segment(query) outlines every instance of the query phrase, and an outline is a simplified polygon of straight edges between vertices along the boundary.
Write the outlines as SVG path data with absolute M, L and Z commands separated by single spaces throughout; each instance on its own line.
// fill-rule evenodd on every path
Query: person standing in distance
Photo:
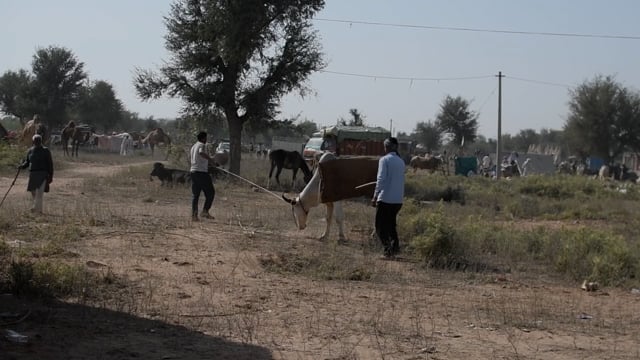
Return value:
M 52 156 L 50 150 L 42 145 L 42 136 L 36 133 L 32 138 L 32 142 L 33 146 L 28 150 L 26 157 L 22 163 L 18 166 L 21 170 L 29 167 L 30 171 L 27 189 L 32 194 L 33 204 L 31 212 L 43 214 L 43 196 L 45 192 L 49 192 L 49 185 L 53 179 L 53 165 Z
M 397 215 L 402 206 L 404 194 L 404 182 L 405 164 L 398 154 L 398 142 L 396 138 L 391 137 L 384 140 L 385 155 L 379 159 L 376 185 L 373 197 L 371 201 L 372 206 L 376 207 L 375 225 L 376 233 L 382 243 L 384 250 L 384 259 L 392 259 L 399 251 L 399 241 L 396 226 L 396 221 Z
M 209 213 L 210 208 L 212 207 L 215 195 L 215 191 L 211 177 L 208 172 L 208 166 L 212 159 L 206 151 L 207 133 L 202 131 L 197 134 L 197 142 L 191 147 L 190 154 L 191 165 L 190 169 L 192 184 L 192 221 L 199 221 L 198 214 L 200 192 L 204 192 L 205 200 L 201 215 L 202 218 L 214 219 Z

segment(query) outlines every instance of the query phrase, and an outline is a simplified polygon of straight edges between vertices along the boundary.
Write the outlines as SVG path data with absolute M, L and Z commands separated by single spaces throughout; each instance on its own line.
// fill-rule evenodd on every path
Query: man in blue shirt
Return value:
M 375 227 L 377 235 L 380 239 L 384 247 L 384 259 L 392 259 L 399 251 L 399 244 L 398 235 L 396 229 L 396 221 L 397 215 L 402 206 L 404 191 L 404 182 L 405 164 L 397 152 L 398 146 L 397 138 L 391 137 L 384 141 L 385 155 L 379 160 L 376 185 L 372 201 L 372 206 L 376 207 Z

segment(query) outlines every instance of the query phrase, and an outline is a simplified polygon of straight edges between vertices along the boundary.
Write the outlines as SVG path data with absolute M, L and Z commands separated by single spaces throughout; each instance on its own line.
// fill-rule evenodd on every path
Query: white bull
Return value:
M 292 205 L 292 209 L 297 226 L 302 231 L 306 226 L 309 210 L 321 203 L 325 204 L 327 209 L 326 220 L 326 228 L 320 239 L 325 239 L 329 236 L 331 225 L 334 215 L 339 228 L 339 239 L 344 241 L 344 215 L 341 200 L 351 198 L 363 196 L 372 198 L 377 172 L 379 157 L 356 156 L 336 158 L 332 153 L 326 153 L 321 157 L 313 176 L 301 193 L 294 199 L 288 199 L 283 194 L 283 199 Z
M 306 228 L 308 216 L 310 209 L 317 206 L 321 203 L 321 196 L 320 187 L 321 177 L 320 168 L 317 167 L 312 178 L 299 195 L 292 200 L 282 195 L 283 199 L 291 204 L 294 217 L 299 230 L 303 230 Z M 326 227 L 320 238 L 322 240 L 327 239 L 330 233 L 331 225 L 335 212 L 335 220 L 338 226 L 339 236 L 340 241 L 345 241 L 344 228 L 344 214 L 341 201 L 335 202 L 326 202 Z M 325 153 L 318 162 L 321 163 L 332 160 L 336 158 L 332 153 Z

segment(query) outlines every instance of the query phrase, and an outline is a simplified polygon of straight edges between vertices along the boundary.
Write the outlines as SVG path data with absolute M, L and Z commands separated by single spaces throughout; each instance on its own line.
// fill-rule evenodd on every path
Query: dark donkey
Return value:
M 280 149 L 269 152 L 269 157 L 271 164 L 269 175 L 269 181 L 273 175 L 273 171 L 277 166 L 277 170 L 275 176 L 277 182 L 280 186 L 279 176 L 283 168 L 293 170 L 293 175 L 292 182 L 295 182 L 298 169 L 301 169 L 304 174 L 304 179 L 305 183 L 308 183 L 313 175 L 304 159 L 298 151 L 288 151 L 281 149 Z

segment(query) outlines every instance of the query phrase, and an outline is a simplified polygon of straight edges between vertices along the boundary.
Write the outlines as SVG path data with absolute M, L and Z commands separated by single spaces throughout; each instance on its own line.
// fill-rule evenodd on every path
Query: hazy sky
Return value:
M 542 33 L 565 33 L 640 37 L 637 16 L 640 12 L 640 0 L 627 0 L 327 0 L 325 8 L 313 22 L 319 33 L 328 65 L 325 72 L 314 74 L 309 81 L 316 94 L 304 99 L 291 95 L 282 100 L 282 117 L 300 116 L 322 125 L 332 125 L 341 117 L 348 118 L 349 109 L 356 108 L 366 117 L 367 124 L 388 127 L 392 121 L 394 131 L 412 132 L 417 122 L 433 120 L 445 95 L 460 96 L 471 101 L 471 109 L 479 112 L 479 133 L 495 139 L 497 133 L 498 95 L 496 74 L 501 70 L 504 75 L 502 93 L 502 132 L 516 134 L 520 129 L 562 128 L 567 114 L 568 90 L 572 87 L 599 74 L 614 75 L 617 81 L 636 91 L 640 86 L 640 40 L 593 37 L 572 37 L 447 30 L 429 28 L 462 28 Z M 172 118 L 178 115 L 180 102 L 172 98 L 142 103 L 136 96 L 132 82 L 135 67 L 155 69 L 169 56 L 164 47 L 165 26 L 162 19 L 168 12 L 171 1 L 157 0 L 0 0 L 0 71 L 30 69 L 32 58 L 37 48 L 53 45 L 67 47 L 84 63 L 90 79 L 110 81 L 126 108 L 144 117 Z M 361 22 L 406 25 L 412 26 L 390 26 L 368 25 Z M 351 23 L 337 22 L 327 20 L 346 20 Z M 470 77 L 475 79 L 445 80 Z

